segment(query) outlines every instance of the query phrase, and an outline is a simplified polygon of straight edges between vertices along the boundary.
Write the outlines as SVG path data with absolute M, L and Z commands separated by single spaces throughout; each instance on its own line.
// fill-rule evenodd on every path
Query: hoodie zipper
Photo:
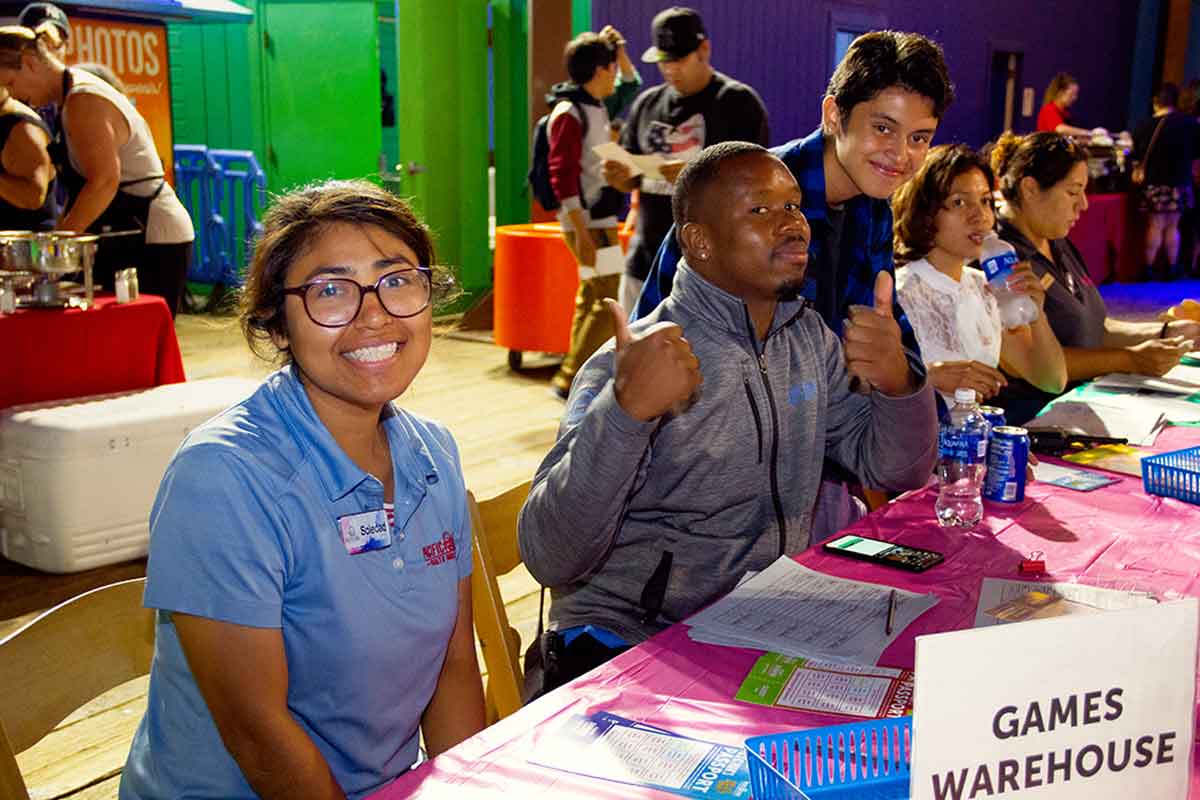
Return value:
M 775 334 L 794 323 L 803 313 L 804 307 L 787 322 L 774 331 L 769 331 L 763 342 L 762 350 L 759 350 L 756 331 L 747 306 L 743 306 L 753 348 L 756 354 L 760 374 L 767 398 L 771 418 L 772 430 L 769 475 L 773 504 L 776 515 L 779 532 L 778 555 L 785 555 L 787 528 L 778 483 L 778 471 L 777 466 L 779 439 L 778 433 L 779 419 L 768 374 L 765 350 L 767 341 Z
M 755 400 L 753 394 L 748 378 L 743 377 L 744 388 L 746 393 L 755 423 L 757 436 L 758 458 L 759 465 L 763 462 L 763 434 L 761 413 Z

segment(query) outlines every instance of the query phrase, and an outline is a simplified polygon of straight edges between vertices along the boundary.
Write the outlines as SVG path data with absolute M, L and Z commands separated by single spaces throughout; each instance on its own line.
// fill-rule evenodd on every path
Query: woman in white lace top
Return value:
M 1004 372 L 1016 375 L 1048 392 L 1060 393 L 1066 384 L 1066 367 L 1062 350 L 1043 313 L 1033 324 L 1004 331 L 995 299 L 989 290 L 983 272 L 966 264 L 980 258 L 984 238 L 996 225 L 992 199 L 993 175 L 987 163 L 965 144 L 932 148 L 917 174 L 897 192 L 893 200 L 896 259 L 906 265 L 897 270 L 897 286 L 900 302 L 913 326 L 933 385 L 949 402 L 956 388 L 973 388 L 982 401 L 993 396 L 1007 383 Z M 1018 264 L 1008 285 L 1015 290 L 1028 293 L 1041 310 L 1046 293 L 1027 263 Z

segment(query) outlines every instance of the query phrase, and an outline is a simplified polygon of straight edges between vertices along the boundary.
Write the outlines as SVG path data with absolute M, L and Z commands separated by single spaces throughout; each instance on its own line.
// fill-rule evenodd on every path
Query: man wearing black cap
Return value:
M 662 169 L 662 180 L 631 175 L 628 168 L 616 161 L 604 162 L 605 179 L 620 191 L 640 190 L 640 208 L 620 291 L 621 304 L 630 310 L 651 267 L 658 248 L 672 224 L 671 196 L 673 182 L 685 160 L 677 157 L 723 141 L 740 140 L 767 145 L 769 137 L 767 111 L 755 90 L 713 69 L 711 65 L 711 44 L 699 13 L 689 8 L 673 7 L 658 13 L 652 23 L 653 45 L 641 56 L 644 62 L 657 63 L 666 83 L 645 90 L 634 102 L 621 137 L 621 145 L 632 154 L 659 154 L 670 160 Z
M 65 55 L 66 43 L 70 37 L 70 30 L 68 18 L 65 12 L 55 4 L 44 2 L 35 2 L 27 5 L 21 12 L 18 18 L 18 25 L 32 29 L 36 29 L 44 23 L 49 22 L 58 32 L 56 47 L 52 48 L 55 56 L 62 60 Z

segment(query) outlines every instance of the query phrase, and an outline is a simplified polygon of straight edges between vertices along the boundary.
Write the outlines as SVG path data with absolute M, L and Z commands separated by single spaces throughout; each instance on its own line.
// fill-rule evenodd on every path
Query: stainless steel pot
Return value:
M 0 270 L 11 271 L 28 271 L 33 269 L 35 249 L 35 234 L 28 231 L 0 231 Z
M 77 234 L 67 231 L 54 231 L 35 234 L 35 256 L 33 269 L 42 273 L 58 275 L 81 271 L 94 256 L 97 247 L 98 236 L 89 234 Z

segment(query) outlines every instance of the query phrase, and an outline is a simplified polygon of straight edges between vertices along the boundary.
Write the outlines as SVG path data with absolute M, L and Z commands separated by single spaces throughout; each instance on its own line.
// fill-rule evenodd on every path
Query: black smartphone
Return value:
M 916 548 L 856 535 L 845 535 L 824 543 L 823 548 L 825 552 L 915 572 L 922 572 L 942 562 L 943 555 L 934 551 Z

